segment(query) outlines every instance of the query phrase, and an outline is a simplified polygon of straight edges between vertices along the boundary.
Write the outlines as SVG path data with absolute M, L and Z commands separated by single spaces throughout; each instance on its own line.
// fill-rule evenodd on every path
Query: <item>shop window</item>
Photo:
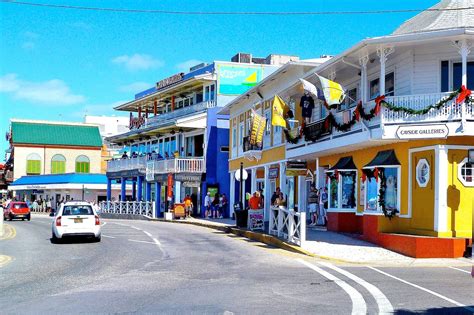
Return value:
M 51 160 L 51 173 L 54 174 L 64 174 L 65 172 L 66 160 L 64 156 L 60 154 L 56 154 L 58 155 L 54 155 Z
M 422 187 L 426 187 L 429 181 L 430 177 L 430 166 L 427 160 L 425 159 L 420 159 L 417 164 L 416 169 L 416 180 L 419 186 Z
M 90 161 L 88 157 L 83 155 L 82 155 L 76 158 L 76 160 L 75 169 L 76 173 L 90 173 Z
M 366 203 L 365 210 L 368 211 L 377 211 L 378 209 L 378 184 L 375 178 L 367 178 L 366 182 L 365 183 L 366 199 Z
M 385 186 L 384 195 L 385 207 L 387 211 L 392 211 L 396 210 L 399 211 L 400 207 L 400 201 L 398 197 L 399 185 L 399 167 L 387 167 L 379 170 L 384 172 L 385 182 L 386 188 Z M 366 200 L 365 211 L 381 211 L 378 197 L 380 192 L 380 188 L 381 182 L 380 177 L 377 181 L 374 177 L 366 178 L 365 186 L 366 196 Z
M 41 158 L 38 154 L 34 153 L 32 153 L 27 156 L 27 162 L 26 171 L 27 175 L 36 175 L 41 174 Z
M 329 177 L 329 209 L 356 209 L 356 183 L 357 173 L 354 169 L 354 171 L 342 171 L 337 173 L 338 179 L 335 174 Z
M 465 186 L 470 187 L 474 187 L 474 163 L 468 163 L 468 159 L 466 157 L 458 166 L 458 180 Z

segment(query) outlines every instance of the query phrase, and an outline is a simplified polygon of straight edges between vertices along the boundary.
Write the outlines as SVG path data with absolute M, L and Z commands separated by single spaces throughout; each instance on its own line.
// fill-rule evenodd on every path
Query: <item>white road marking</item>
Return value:
M 431 294 L 442 299 L 451 303 L 457 306 L 462 307 L 471 312 L 474 312 L 474 308 L 465 305 L 438 293 L 410 282 L 397 277 L 380 270 L 374 267 L 368 266 L 368 268 L 394 279 L 411 286 Z
M 102 234 L 101 236 L 107 238 L 111 238 L 115 239 L 116 237 L 111 236 Z
M 393 314 L 394 310 L 392 305 L 386 296 L 382 293 L 380 289 L 357 276 L 347 271 L 333 265 L 329 263 L 323 262 L 317 262 L 319 264 L 336 271 L 357 283 L 362 286 L 373 296 L 377 303 L 379 311 L 379 314 Z
M 155 245 L 157 243 L 148 241 L 136 240 L 128 239 L 128 241 L 143 243 L 151 244 Z
M 143 233 L 144 233 L 151 238 L 153 238 L 153 236 L 151 235 L 152 234 L 146 231 L 143 231 Z
M 132 228 L 136 230 L 142 231 L 141 230 L 141 229 L 137 227 L 133 226 L 129 226 Z
M 344 281 L 340 279 L 320 268 L 310 263 L 305 261 L 302 259 L 298 258 L 297 261 L 311 269 L 317 272 L 326 278 L 332 281 L 342 288 L 349 296 L 352 302 L 352 314 L 367 314 L 367 306 L 365 301 L 362 295 L 354 288 L 348 284 Z
M 469 274 L 471 274 L 471 272 L 469 271 L 454 267 L 448 266 L 448 268 L 456 270 Z

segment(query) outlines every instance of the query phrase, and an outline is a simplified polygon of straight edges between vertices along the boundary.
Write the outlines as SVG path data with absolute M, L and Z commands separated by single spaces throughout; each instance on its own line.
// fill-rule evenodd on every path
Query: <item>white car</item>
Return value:
M 54 216 L 52 224 L 52 241 L 55 242 L 69 236 L 75 236 L 92 237 L 96 242 L 100 242 L 101 238 L 101 227 L 100 218 L 90 203 L 81 201 L 71 201 L 63 204 Z

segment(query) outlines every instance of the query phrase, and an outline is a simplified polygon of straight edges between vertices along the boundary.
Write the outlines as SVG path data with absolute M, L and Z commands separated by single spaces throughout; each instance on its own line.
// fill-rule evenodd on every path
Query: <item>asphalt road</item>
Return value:
M 0 241 L 0 254 L 12 257 L 10 262 L 0 267 L 0 314 L 151 313 L 194 314 L 277 314 L 298 313 L 321 314 L 372 314 L 385 313 L 408 314 L 415 313 L 474 314 L 474 280 L 470 277 L 470 267 L 388 267 L 380 267 L 345 265 L 305 257 L 231 235 L 204 228 L 188 225 L 144 221 L 104 220 L 102 242 L 98 243 L 76 240 L 62 244 L 50 244 L 51 229 L 50 220 L 47 216 L 34 216 L 31 222 L 23 221 L 6 222 L 17 230 L 14 239 Z

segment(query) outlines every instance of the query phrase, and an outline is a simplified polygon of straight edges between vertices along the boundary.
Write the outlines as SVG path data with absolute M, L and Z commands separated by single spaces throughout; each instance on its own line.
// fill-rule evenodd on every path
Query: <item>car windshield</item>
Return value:
M 15 203 L 13 206 L 15 209 L 26 208 L 28 207 L 26 203 Z
M 73 215 L 92 215 L 94 214 L 91 206 L 85 205 L 72 205 L 68 206 L 64 206 L 64 207 L 62 215 L 64 216 Z

